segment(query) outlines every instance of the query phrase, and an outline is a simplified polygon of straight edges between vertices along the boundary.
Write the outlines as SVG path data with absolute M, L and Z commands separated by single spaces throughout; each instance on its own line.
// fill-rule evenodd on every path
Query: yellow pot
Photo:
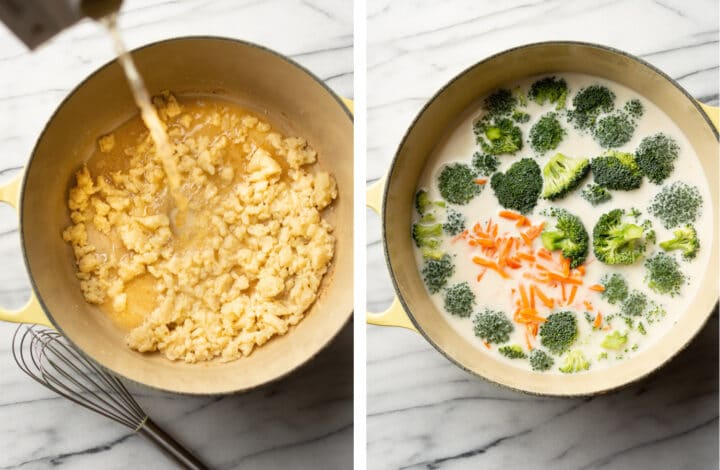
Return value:
M 635 90 L 657 105 L 672 118 L 688 138 L 699 156 L 713 196 L 703 209 L 709 214 L 718 214 L 718 110 L 698 103 L 672 79 L 646 62 L 621 51 L 598 45 L 564 41 L 532 44 L 512 49 L 490 57 L 465 70 L 440 89 L 429 101 L 411 124 L 399 146 L 387 176 L 368 189 L 367 204 L 381 215 L 386 259 L 397 296 L 390 308 L 384 313 L 368 314 L 367 322 L 375 325 L 398 326 L 416 330 L 441 353 L 460 367 L 478 376 L 511 388 L 535 394 L 566 396 L 597 394 L 617 388 L 639 379 L 654 371 L 684 348 L 704 325 L 718 299 L 718 264 L 711 260 L 718 260 L 718 234 L 716 229 L 712 236 L 710 262 L 705 273 L 698 281 L 701 285 L 696 296 L 689 300 L 680 320 L 664 338 L 630 359 L 611 368 L 574 375 L 540 374 L 511 366 L 479 351 L 455 331 L 433 304 L 416 267 L 410 231 L 413 203 L 418 180 L 435 145 L 457 116 L 484 95 L 504 84 L 525 77 L 540 74 L 577 72 L 610 79 Z
M 336 253 L 330 270 L 323 281 L 318 299 L 309 310 L 305 319 L 285 335 L 274 339 L 245 358 L 227 364 L 218 361 L 196 364 L 172 362 L 157 354 L 143 354 L 130 350 L 124 343 L 125 332 L 112 323 L 108 317 L 83 299 L 74 272 L 74 260 L 71 248 L 62 240 L 61 232 L 70 222 L 66 199 L 76 171 L 89 156 L 99 137 L 138 113 L 123 74 L 116 61 L 108 63 L 82 82 L 62 103 L 49 121 L 37 142 L 24 174 L 0 189 L 0 198 L 19 209 L 22 250 L 34 292 L 28 304 L 17 312 L 0 311 L 0 320 L 35 323 L 53 326 L 90 357 L 114 373 L 142 384 L 168 391 L 196 394 L 217 394 L 247 390 L 284 376 L 317 354 L 340 330 L 352 314 L 353 242 L 353 132 L 352 117 L 347 107 L 322 81 L 288 58 L 262 47 L 241 41 L 210 37 L 186 37 L 159 42 L 134 50 L 132 54 L 151 94 L 167 90 L 177 93 L 210 93 L 236 101 L 262 115 L 290 134 L 304 136 L 320 154 L 319 165 L 332 173 L 337 180 L 339 196 L 327 213 L 328 220 L 335 227 Z

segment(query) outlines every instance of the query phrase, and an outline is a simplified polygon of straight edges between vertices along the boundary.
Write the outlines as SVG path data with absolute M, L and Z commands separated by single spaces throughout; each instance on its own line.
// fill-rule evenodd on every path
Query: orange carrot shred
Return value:
M 497 237 L 498 231 L 498 225 L 496 224 L 494 225 L 493 226 L 493 234 L 492 232 L 493 237 Z
M 570 260 L 567 258 L 562 258 L 562 265 L 563 273 L 565 277 L 569 277 L 570 275 Z
M 530 306 L 533 310 L 534 309 L 536 308 L 535 295 L 535 287 L 532 283 L 529 288 L 530 294 Z
M 531 326 L 529 323 L 528 325 L 525 332 L 525 337 L 527 346 L 530 351 L 531 349 L 532 351 L 533 347 L 530 337 L 531 333 Z
M 528 261 L 535 261 L 535 259 L 536 259 L 534 255 L 522 252 L 519 252 L 516 254 L 517 258 Z
M 598 328 L 601 326 L 602 322 L 602 313 L 598 312 L 593 323 L 593 327 Z
M 603 292 L 605 291 L 605 287 L 599 284 L 595 284 L 588 287 L 590 288 L 588 289 L 599 292 Z
M 502 210 L 498 213 L 500 217 L 505 218 L 511 220 L 518 220 L 524 217 L 524 216 L 518 213 L 512 211 L 506 210 Z
M 522 265 L 517 258 L 513 257 L 508 257 L 506 260 L 506 265 L 511 268 L 514 269 L 518 269 L 522 267 Z
M 573 303 L 575 297 L 578 289 L 578 287 L 577 285 L 573 285 L 569 296 L 567 304 L 569 305 Z
M 561 274 L 549 271 L 547 274 L 549 278 L 560 282 L 564 284 L 575 284 L 579 285 L 583 284 L 582 280 L 570 277 L 566 277 Z
M 565 284 L 563 283 L 561 283 L 561 285 L 562 301 L 565 302 L 566 300 L 566 293 Z
M 483 185 L 487 183 L 487 178 L 477 178 L 479 179 L 475 179 L 474 181 L 476 184 Z
M 586 272 L 585 267 L 581 265 L 576 268 L 576 269 L 581 276 L 584 276 Z
M 546 296 L 538 286 L 535 286 L 535 292 L 538 297 L 543 303 L 546 307 L 551 308 L 554 306 L 554 301 Z
M 488 349 L 492 349 L 491 348 L 490 344 L 484 341 L 483 342 L 484 346 Z
M 552 260 L 552 255 L 549 251 L 544 248 L 540 248 L 537 252 L 537 254 L 538 256 L 547 260 Z
M 533 241 L 526 233 L 522 232 L 521 231 L 521 236 L 526 245 L 531 246 Z
M 582 302 L 586 308 L 591 311 L 593 310 L 593 306 L 592 305 L 589 301 L 586 300 Z
M 519 288 L 523 307 L 527 307 L 529 306 L 529 302 L 527 293 L 525 287 L 521 282 L 519 285 Z

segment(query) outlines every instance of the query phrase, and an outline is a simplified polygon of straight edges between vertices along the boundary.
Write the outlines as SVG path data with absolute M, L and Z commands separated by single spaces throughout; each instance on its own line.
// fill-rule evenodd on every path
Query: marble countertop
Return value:
M 214 468 L 265 469 L 269 468 L 326 469 L 350 468 L 353 452 L 353 331 L 350 323 L 327 349 L 311 362 L 285 379 L 248 394 L 206 398 L 183 397 L 134 388 L 136 398 L 152 417 Z M 130 47 L 180 35 L 219 35 L 255 41 L 292 57 L 326 81 L 338 93 L 352 98 L 353 84 L 352 9 L 343 3 L 318 0 L 278 0 L 265 2 L 226 0 L 207 1 L 125 0 L 119 24 Z M 156 449 L 123 427 L 65 401 L 31 381 L 16 366 L 10 354 L 10 341 L 16 326 L 0 322 L 0 469 L 36 469 L 60 467 L 70 469 L 169 469 L 174 467 Z M 109 39 L 95 24 L 86 21 L 68 30 L 34 52 L 29 52 L 5 28 L 0 25 L 0 182 L 20 172 L 44 123 L 65 95 L 88 74 L 114 57 Z M 20 253 L 16 214 L 10 207 L 0 204 L 0 306 L 19 307 L 27 298 L 30 290 Z
M 718 316 L 716 311 L 697 339 L 674 360 L 649 378 L 616 393 L 584 399 L 562 399 L 535 397 L 499 388 L 460 370 L 434 350 L 418 333 L 394 328 L 368 326 L 368 468 L 380 469 L 657 469 L 718 469 Z M 428 98 L 454 75 L 486 56 L 525 43 L 555 39 L 578 40 L 603 43 L 635 54 L 663 69 L 702 102 L 718 105 L 718 3 L 713 0 L 687 2 L 683 0 L 631 1 L 564 1 L 514 0 L 503 2 L 456 0 L 434 3 L 409 0 L 368 0 L 368 184 L 384 175 L 406 128 Z M 368 246 L 367 308 L 378 312 L 389 305 L 393 294 L 381 248 L 379 218 L 368 210 L 367 242 Z

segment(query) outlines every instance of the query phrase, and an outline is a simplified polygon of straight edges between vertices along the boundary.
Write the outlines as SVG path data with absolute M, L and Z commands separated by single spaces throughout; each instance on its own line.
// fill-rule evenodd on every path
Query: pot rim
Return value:
M 683 94 L 701 116 L 715 137 L 720 143 L 720 134 L 695 98 L 675 80 L 657 67 L 634 55 L 612 47 L 590 42 L 566 40 L 553 40 L 529 43 L 500 51 L 489 56 L 465 68 L 444 84 L 429 98 L 410 123 L 398 145 L 386 174 L 388 183 L 398 161 L 400 152 L 418 122 L 430 106 L 453 84 L 476 67 L 489 62 L 503 55 L 514 53 L 520 50 L 543 46 L 580 46 L 599 49 L 625 57 L 649 69 L 661 77 Z M 605 394 L 624 388 L 653 374 L 674 358 L 690 344 L 707 322 L 712 314 L 718 307 L 718 300 L 697 331 L 688 341 L 654 368 L 622 384 L 605 387 L 594 391 L 575 393 L 544 393 L 510 386 L 484 376 L 466 367 L 450 355 L 430 338 L 409 308 L 397 281 L 390 259 L 391 255 L 387 247 L 386 210 L 390 185 L 386 183 L 384 187 L 381 208 L 383 250 L 387 267 L 397 298 L 410 321 L 427 342 L 448 360 L 461 369 L 496 386 L 536 396 L 561 397 L 584 397 Z
M 93 71 L 69 91 L 48 118 L 36 140 L 24 169 L 18 197 L 19 231 L 21 246 L 22 257 L 32 290 L 46 316 L 55 329 L 63 335 L 70 343 L 74 347 L 99 366 L 113 374 L 135 384 L 151 389 L 178 395 L 197 396 L 215 396 L 245 393 L 279 381 L 309 363 L 334 340 L 349 322 L 353 314 L 353 309 L 347 314 L 347 318 L 340 328 L 327 338 L 325 342 L 316 351 L 287 371 L 267 381 L 246 388 L 213 392 L 190 392 L 168 389 L 143 383 L 128 377 L 105 366 L 83 350 L 63 329 L 53 316 L 50 310 L 46 305 L 34 279 L 26 253 L 27 249 L 25 244 L 23 202 L 29 170 L 34 160 L 39 145 L 57 114 L 71 97 L 87 83 L 94 79 L 97 74 L 116 63 L 116 58 L 108 61 Z M 265 46 L 245 40 L 221 36 L 207 35 L 188 35 L 164 39 L 145 44 L 128 51 L 131 54 L 167 43 L 182 41 L 205 40 L 223 41 L 253 48 L 276 57 L 303 72 L 323 88 L 332 97 L 352 123 L 354 117 L 342 100 L 325 82 L 307 68 L 287 56 Z

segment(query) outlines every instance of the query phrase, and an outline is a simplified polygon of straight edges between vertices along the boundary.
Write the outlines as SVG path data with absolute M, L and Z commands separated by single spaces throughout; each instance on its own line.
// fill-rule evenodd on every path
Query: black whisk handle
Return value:
M 156 424 L 151 419 L 147 418 L 144 423 L 137 431 L 147 438 L 184 469 L 193 470 L 208 470 L 208 467 L 198 460 L 194 455 Z

